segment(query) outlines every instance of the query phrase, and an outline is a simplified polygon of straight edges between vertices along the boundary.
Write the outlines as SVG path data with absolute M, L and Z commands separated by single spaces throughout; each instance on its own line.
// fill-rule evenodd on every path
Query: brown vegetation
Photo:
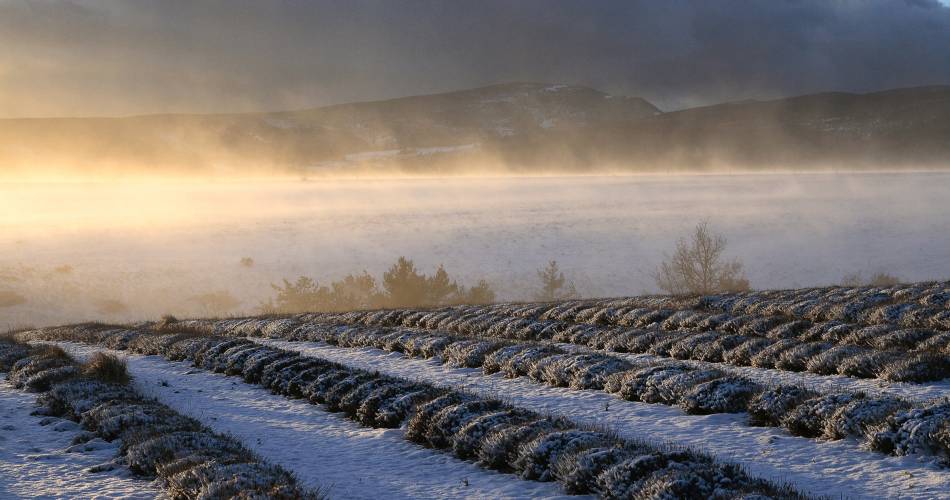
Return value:
M 749 283 L 744 274 L 742 265 L 737 259 L 725 260 L 723 256 L 727 241 L 724 236 L 712 233 L 706 221 L 699 223 L 690 237 L 678 240 L 675 251 L 655 272 L 654 277 L 659 288 L 672 295 L 698 295 L 725 292 L 745 291 L 749 289 Z

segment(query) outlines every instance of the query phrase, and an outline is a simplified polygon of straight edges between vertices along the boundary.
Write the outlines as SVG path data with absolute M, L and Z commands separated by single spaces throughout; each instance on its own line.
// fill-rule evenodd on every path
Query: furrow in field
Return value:
M 401 353 L 387 353 L 373 348 L 355 349 L 334 347 L 321 343 L 256 340 L 264 344 L 292 350 L 355 367 L 437 384 L 457 386 L 479 393 L 504 397 L 514 405 L 569 416 L 574 420 L 608 426 L 627 438 L 649 436 L 653 439 L 687 445 L 706 450 L 719 458 L 739 462 L 756 476 L 789 481 L 801 490 L 815 494 L 859 498 L 878 498 L 885 496 L 907 498 L 932 498 L 950 490 L 950 476 L 927 460 L 910 457 L 890 457 L 857 449 L 854 441 L 819 442 L 809 439 L 793 437 L 778 429 L 747 427 L 743 416 L 732 414 L 689 416 L 672 407 L 624 401 L 602 392 L 548 387 L 523 379 L 505 379 L 498 375 L 487 376 L 475 369 L 451 368 L 436 360 L 408 359 Z
M 254 451 L 272 462 L 292 471 L 306 486 L 320 486 L 333 498 L 397 499 L 432 498 L 554 498 L 565 496 L 557 484 L 520 480 L 513 476 L 483 469 L 474 464 L 406 442 L 403 429 L 379 429 L 367 428 L 301 400 L 288 399 L 236 378 L 195 369 L 189 362 L 171 362 L 157 356 L 144 356 L 116 351 L 108 351 L 125 356 L 136 384 L 142 392 L 218 431 L 234 435 Z M 82 357 L 105 349 L 79 344 L 62 343 L 69 353 Z

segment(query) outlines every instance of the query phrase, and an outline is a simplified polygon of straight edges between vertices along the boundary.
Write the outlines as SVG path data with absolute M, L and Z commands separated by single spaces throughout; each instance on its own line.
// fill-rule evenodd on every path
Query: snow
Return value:
M 58 418 L 30 416 L 37 396 L 14 389 L 5 379 L 0 379 L 0 498 L 75 498 L 98 499 L 112 498 L 137 499 L 153 499 L 162 491 L 152 482 L 131 477 L 125 468 L 91 474 L 86 470 L 91 467 L 111 461 L 118 454 L 118 444 L 95 440 L 71 448 L 71 441 L 81 430 L 75 422 Z M 44 426 L 39 425 L 44 419 L 49 423 Z
M 507 380 L 498 374 L 488 376 L 475 369 L 454 368 L 444 365 L 439 360 L 407 359 L 402 353 L 387 353 L 373 348 L 353 349 L 335 347 L 320 343 L 255 339 L 263 344 L 294 350 L 351 366 L 433 383 L 463 388 L 486 395 L 499 395 L 516 406 L 568 416 L 576 421 L 605 426 L 623 436 L 634 438 L 648 436 L 652 439 L 690 446 L 706 451 L 721 459 L 741 463 L 755 476 L 789 481 L 801 490 L 814 494 L 858 498 L 898 497 L 903 498 L 935 498 L 950 491 L 950 475 L 927 459 L 915 457 L 893 457 L 859 449 L 853 440 L 823 442 L 792 436 L 780 429 L 747 426 L 743 414 L 722 414 L 703 416 L 690 416 L 673 407 L 625 401 L 602 392 L 549 387 L 523 378 Z
M 167 361 L 158 356 L 141 356 L 112 351 L 127 359 L 129 369 L 140 392 L 153 397 L 182 414 L 195 418 L 215 431 L 228 433 L 270 462 L 292 471 L 305 486 L 322 487 L 333 498 L 371 499 L 450 498 L 559 498 L 565 496 L 555 484 L 519 480 L 516 476 L 489 471 L 451 456 L 412 444 L 404 439 L 402 429 L 376 429 L 366 428 L 304 401 L 277 396 L 262 388 L 244 383 L 241 379 L 194 369 L 189 363 Z M 62 343 L 66 350 L 80 359 L 104 349 L 82 345 Z

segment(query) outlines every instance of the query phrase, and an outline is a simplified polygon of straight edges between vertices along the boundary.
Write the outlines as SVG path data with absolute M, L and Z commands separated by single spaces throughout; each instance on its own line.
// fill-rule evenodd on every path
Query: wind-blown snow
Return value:
M 642 437 L 688 445 L 707 451 L 721 459 L 741 463 L 755 476 L 789 481 L 801 490 L 817 495 L 851 498 L 935 498 L 950 492 L 950 475 L 926 459 L 914 457 L 885 457 L 877 453 L 861 450 L 853 440 L 823 442 L 792 436 L 780 429 L 746 426 L 744 414 L 722 414 L 703 416 L 690 416 L 673 407 L 620 400 L 603 392 L 548 387 L 525 379 L 504 379 L 498 374 L 487 376 L 477 369 L 452 368 L 436 360 L 408 359 L 401 353 L 389 353 L 373 348 L 358 349 L 340 348 L 320 343 L 253 339 L 264 344 L 297 351 L 359 368 L 501 396 L 516 406 L 568 416 L 576 421 L 608 426 L 624 436 Z
M 215 431 L 228 433 L 270 462 L 292 471 L 306 487 L 324 487 L 331 498 L 367 499 L 456 498 L 559 498 L 565 496 L 556 483 L 542 483 L 520 480 L 516 476 L 485 470 L 472 463 L 410 443 L 404 439 L 402 429 L 371 429 L 322 410 L 319 406 L 273 394 L 262 388 L 244 383 L 241 379 L 195 369 L 188 363 L 167 361 L 157 356 L 130 355 L 125 352 L 109 351 L 127 359 L 129 369 L 140 392 L 155 398 L 179 412 L 195 418 Z M 63 342 L 62 347 L 80 359 L 103 349 Z
M 68 451 L 72 438 L 82 430 L 77 423 L 60 418 L 30 416 L 37 395 L 16 390 L 8 384 L 5 378 L 0 378 L 0 499 L 22 498 L 153 499 L 162 491 L 150 481 L 131 477 L 126 469 L 120 467 L 111 471 L 92 473 L 85 471 L 90 467 L 109 462 L 118 454 L 118 444 L 95 440 Z M 40 425 L 45 418 L 49 424 Z

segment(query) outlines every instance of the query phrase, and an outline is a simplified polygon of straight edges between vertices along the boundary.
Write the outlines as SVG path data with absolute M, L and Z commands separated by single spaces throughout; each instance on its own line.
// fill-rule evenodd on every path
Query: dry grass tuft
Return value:
M 130 381 L 126 361 L 116 356 L 99 352 L 93 355 L 83 366 L 83 373 L 88 377 L 109 383 L 124 385 Z

